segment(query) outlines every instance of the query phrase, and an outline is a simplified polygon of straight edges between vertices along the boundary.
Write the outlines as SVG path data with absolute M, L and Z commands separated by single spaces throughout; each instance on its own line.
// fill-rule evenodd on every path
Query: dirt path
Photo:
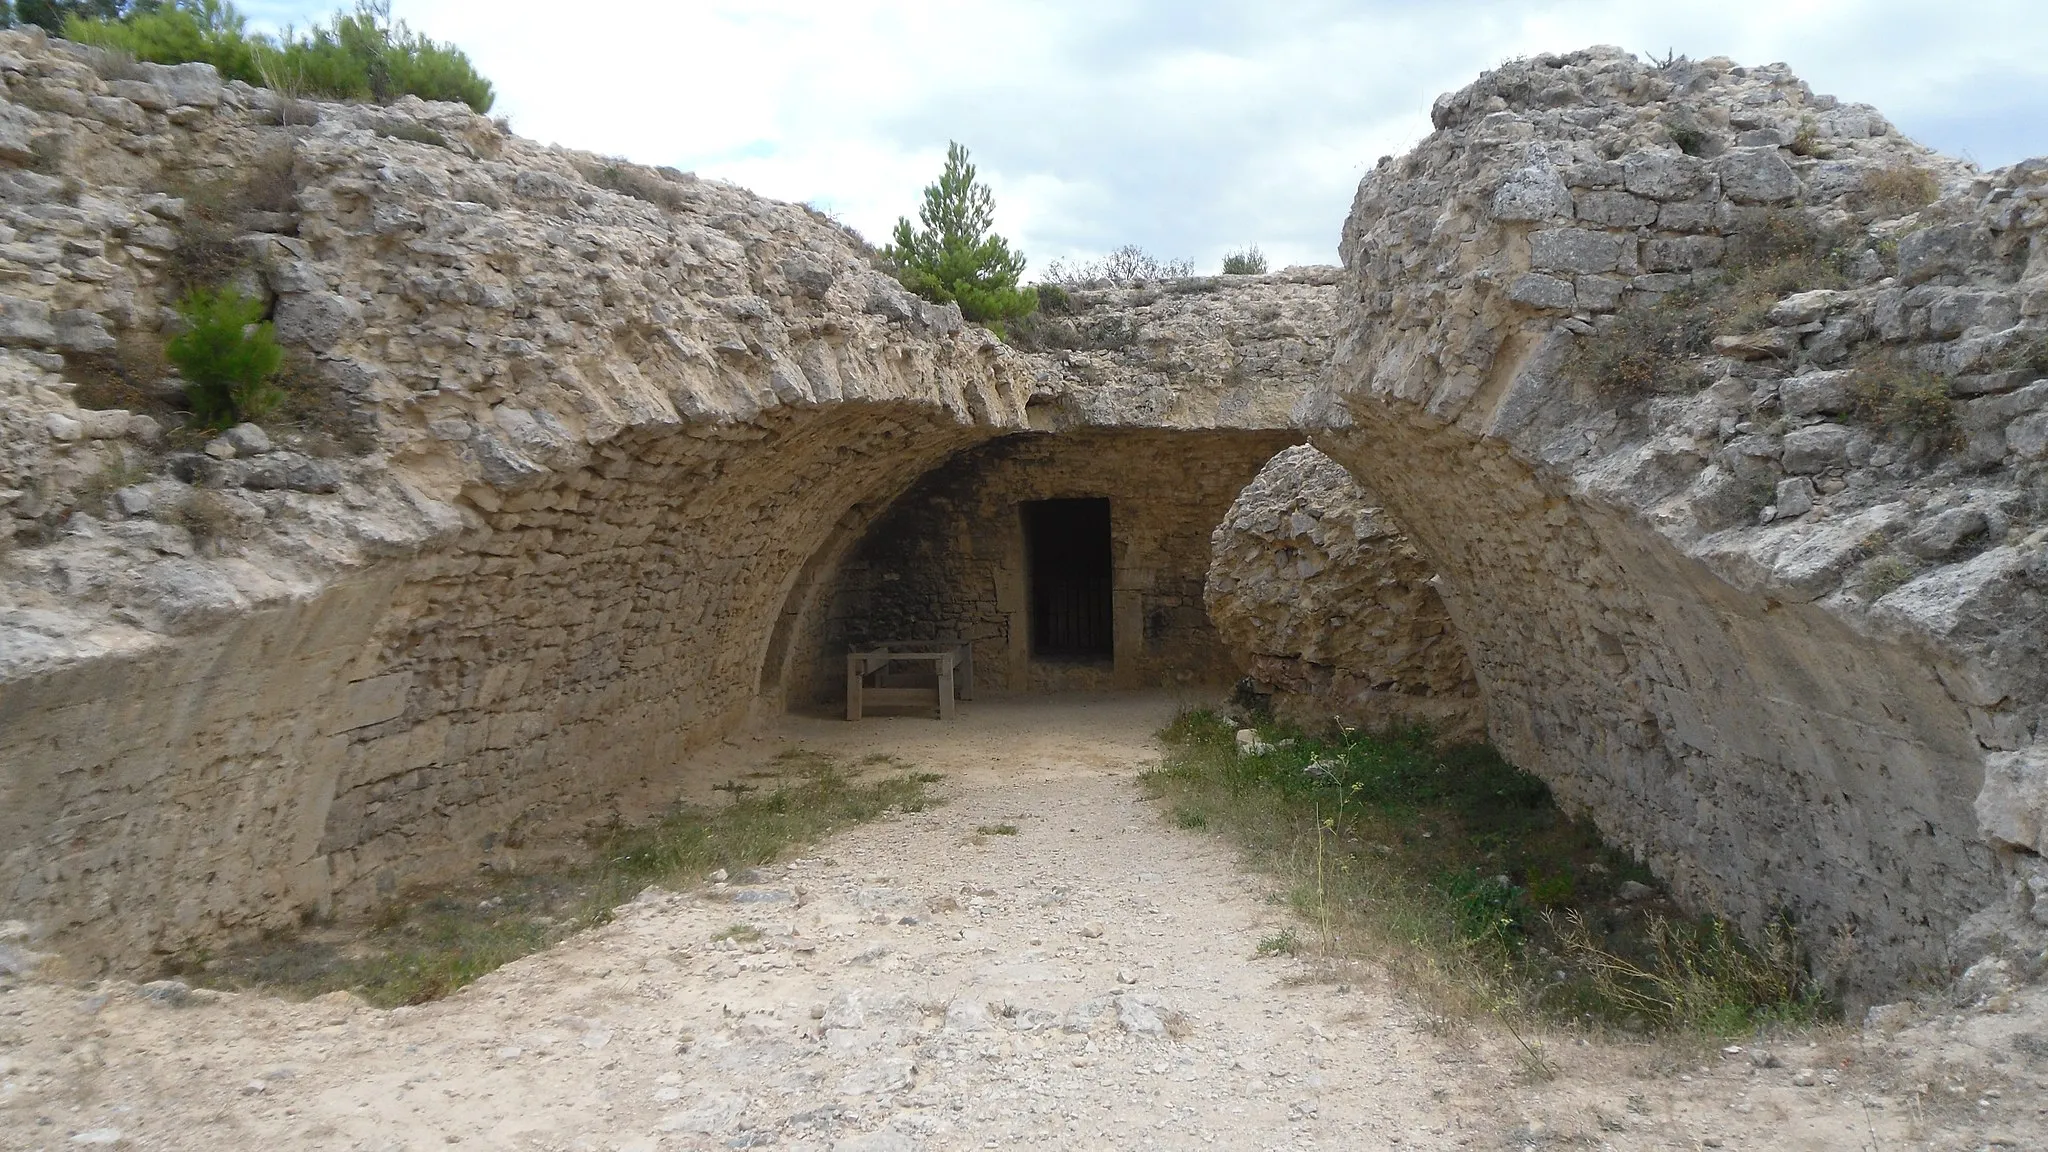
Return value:
M 382 1013 L 340 995 L 305 1004 L 196 992 L 172 1004 L 127 985 L 31 985 L 0 995 L 0 1148 L 367 1149 L 483 1148 L 625 1150 L 767 1147 L 862 1152 L 981 1148 L 1517 1148 L 1550 1144 L 1626 1148 L 1977 1148 L 2019 1132 L 2008 1115 L 2038 1118 L 2032 1102 L 1973 1105 L 1983 1090 L 2037 1096 L 2040 1064 L 1985 1069 L 1956 1123 L 1885 1102 L 1830 1050 L 1793 1054 L 1823 1067 L 1809 1087 L 1736 1051 L 1679 1069 L 1662 1048 L 1553 1047 L 1565 1075 L 1539 1088 L 1517 1085 L 1513 1047 L 1479 1029 L 1436 1029 L 1384 985 L 1318 981 L 1308 961 L 1255 956 L 1259 939 L 1289 922 L 1264 879 L 1244 875 L 1219 837 L 1169 828 L 1143 801 L 1134 780 L 1173 701 L 1130 698 L 975 706 L 961 722 L 796 720 L 720 749 L 699 788 L 796 744 L 853 758 L 877 750 L 946 775 L 943 806 L 850 831 L 789 866 L 688 893 L 647 892 L 610 924 L 507 967 L 442 1003 Z M 714 939 L 735 924 L 760 931 L 759 941 Z

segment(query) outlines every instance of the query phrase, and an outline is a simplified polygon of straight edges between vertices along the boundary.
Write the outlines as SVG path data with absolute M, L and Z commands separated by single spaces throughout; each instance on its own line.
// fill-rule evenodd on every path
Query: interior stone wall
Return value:
M 1026 692 L 1228 684 L 1242 671 L 1211 625 L 1203 603 L 1210 535 L 1239 491 L 1273 455 L 1299 439 L 1287 432 L 1085 430 L 1066 433 L 1012 435 L 963 451 L 923 478 L 883 513 L 849 551 L 805 633 L 809 676 L 792 681 L 792 703 L 811 706 L 844 701 L 844 655 L 848 648 L 882 640 L 958 637 L 974 644 L 977 691 Z M 1031 656 L 1022 504 L 1029 500 L 1102 496 L 1110 499 L 1113 561 L 1114 657 L 1110 660 L 1035 659 Z

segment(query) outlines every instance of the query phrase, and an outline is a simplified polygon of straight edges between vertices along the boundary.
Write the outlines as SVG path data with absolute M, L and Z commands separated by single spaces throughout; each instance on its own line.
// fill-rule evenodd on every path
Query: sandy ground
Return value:
M 0 991 L 0 1148 L 325 1149 L 700 1149 L 767 1147 L 858 1152 L 1016 1147 L 1074 1149 L 1483 1148 L 2048 1149 L 2048 1001 L 2030 991 L 1973 1010 L 1891 1013 L 1885 1027 L 1721 1049 L 1548 1037 L 1556 1078 L 1526 1083 L 1513 1042 L 1488 1025 L 1444 1026 L 1370 974 L 1334 984 L 1313 961 L 1255 956 L 1259 938 L 1289 923 L 1268 879 L 1244 873 L 1220 836 L 1174 829 L 1144 802 L 1135 774 L 1158 755 L 1150 738 L 1176 704 L 1159 696 L 968 704 L 960 721 L 794 719 L 716 750 L 696 786 L 756 768 L 793 745 L 857 758 L 876 751 L 945 775 L 942 806 L 852 830 L 783 867 L 682 893 L 646 892 L 610 924 L 507 967 L 442 1003 L 382 1012 L 340 995 L 298 1005 L 265 996 L 38 983 Z M 715 938 L 736 923 L 762 933 L 750 943 Z M 1015 836 L 975 831 L 1014 823 Z

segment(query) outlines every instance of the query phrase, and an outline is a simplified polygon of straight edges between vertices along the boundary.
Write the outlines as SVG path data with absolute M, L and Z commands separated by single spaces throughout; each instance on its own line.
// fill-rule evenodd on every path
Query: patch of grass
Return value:
M 445 149 L 451 147 L 447 137 L 438 130 L 409 120 L 393 119 L 377 123 L 373 130 L 376 136 L 407 141 Z
M 1285 928 L 1263 936 L 1256 946 L 1255 954 L 1260 957 L 1277 955 L 1294 956 L 1302 952 L 1302 944 L 1298 931 L 1292 928 Z
M 1802 120 L 1787 148 L 1796 155 L 1818 159 L 1828 159 L 1834 155 L 1834 149 L 1821 142 L 1818 121 L 1811 115 L 1802 116 Z
M 1883 432 L 1895 441 L 1914 445 L 1919 452 L 1939 452 L 1954 448 L 1959 438 L 1956 426 L 1956 406 L 1949 394 L 1949 380 L 1938 373 L 1915 367 L 1896 356 L 1879 354 L 1859 361 L 1850 385 L 1853 417 Z
M 1861 572 L 1858 587 L 1867 600 L 1876 600 L 1903 586 L 1913 578 L 1914 568 L 1903 559 L 1895 555 L 1884 555 L 1873 558 L 1865 564 Z
M 843 828 L 932 803 L 924 781 L 906 772 L 863 781 L 826 757 L 808 753 L 781 761 L 792 766 L 784 785 L 764 794 L 741 794 L 724 806 L 679 805 L 651 825 L 604 830 L 592 835 L 584 862 L 551 872 L 489 874 L 472 882 L 415 890 L 354 929 L 282 933 L 188 972 L 188 977 L 216 987 L 261 987 L 300 998 L 347 989 L 380 1006 L 419 1003 L 443 997 L 502 965 L 611 918 L 612 910 L 649 886 L 690 886 L 718 867 L 734 871 L 764 864 Z M 742 940 L 746 927 L 736 924 L 726 938 Z
M 2008 345 L 1997 361 L 1997 367 L 2002 370 L 2017 372 L 2033 376 L 2048 375 L 2048 331 L 2034 331 Z
M 1819 1006 L 1805 975 L 1806 967 L 1793 929 L 1783 920 L 1771 922 L 1756 942 L 1743 941 L 1726 921 L 1686 922 L 1653 915 L 1647 921 L 1648 955 L 1632 957 L 1617 954 L 1593 937 L 1580 913 L 1570 912 L 1553 925 L 1600 1000 L 1655 1028 L 1728 1036 L 1771 1023 L 1799 1024 L 1813 1021 Z
M 112 497 L 117 491 L 148 479 L 150 471 L 145 465 L 130 459 L 125 450 L 116 445 L 111 454 L 80 488 L 76 497 L 76 506 L 91 515 L 102 518 L 108 517 L 112 509 Z
M 239 533 L 240 521 L 221 493 L 206 489 L 194 489 L 186 494 L 176 505 L 156 511 L 156 517 L 164 522 L 185 528 L 202 547 L 216 540 L 233 536 Z
M 999 823 L 990 825 L 981 825 L 977 827 L 976 834 L 984 836 L 1015 836 L 1019 834 L 1019 827 L 1011 823 Z
M 169 191 L 185 201 L 185 216 L 178 230 L 178 244 L 167 256 L 162 271 L 177 294 L 215 287 L 248 267 L 250 254 L 238 239 L 247 231 L 242 220 L 250 213 L 289 214 L 296 208 L 295 146 L 286 141 L 260 152 L 246 168 L 229 172 L 205 171 L 176 173 L 169 182 Z
M 116 336 L 116 346 L 110 353 L 66 355 L 65 376 L 77 384 L 72 397 L 83 409 L 121 409 L 153 415 L 166 415 L 173 409 L 159 398 L 155 388 L 170 372 L 161 337 L 156 334 L 125 328 Z
M 1635 302 L 1619 312 L 1602 332 L 1577 344 L 1567 365 L 1567 372 L 1599 393 L 1615 396 L 1696 390 L 1708 381 L 1695 359 L 1711 352 L 1718 319 L 1702 292 L 1690 289 L 1671 293 L 1654 303 Z
M 61 33 L 67 39 L 100 47 L 129 59 L 169 64 L 191 61 L 210 62 L 224 78 L 338 100 L 390 102 L 410 93 L 427 100 L 464 102 L 479 114 L 488 111 L 495 98 L 491 84 L 476 72 L 468 57 L 453 45 L 436 42 L 390 18 L 390 0 L 357 0 L 353 12 L 337 11 L 328 24 L 315 24 L 302 33 L 290 27 L 279 37 L 248 32 L 244 16 L 232 4 L 213 0 L 189 0 L 185 3 L 118 6 L 129 9 L 123 15 L 101 18 L 76 12 L 63 21 Z M 86 6 L 87 11 L 115 9 L 115 5 Z
M 1617 397 L 1696 390 L 1710 381 L 1701 361 L 1712 354 L 1715 335 L 1758 331 L 1766 325 L 1769 308 L 1789 293 L 1845 286 L 1844 266 L 1861 250 L 1840 235 L 1818 228 L 1802 210 L 1773 208 L 1744 210 L 1728 242 L 1720 271 L 1699 276 L 1694 284 L 1669 293 L 1654 302 L 1634 301 L 1609 320 L 1599 333 L 1577 342 L 1565 371 L 1598 394 Z
M 607 159 L 599 163 L 579 164 L 579 170 L 592 184 L 651 204 L 670 212 L 684 211 L 693 201 L 685 180 L 680 173 L 670 176 L 675 170 L 650 170 L 620 159 Z
M 1909 163 L 1903 162 L 1865 174 L 1861 190 L 1868 205 L 1882 216 L 1900 216 L 1913 212 L 1935 201 L 1940 193 L 1940 178 L 1930 169 Z
M 1646 870 L 1605 843 L 1592 825 L 1562 813 L 1541 781 L 1514 768 L 1484 746 L 1439 747 L 1422 731 L 1336 732 L 1322 738 L 1261 724 L 1270 752 L 1250 757 L 1237 752 L 1233 725 L 1207 711 L 1180 715 L 1163 734 L 1168 755 L 1145 781 L 1172 814 L 1195 808 L 1289 886 L 1285 901 L 1318 928 L 1317 946 L 1331 958 L 1369 957 L 1446 1013 L 1596 1025 L 1713 1031 L 1769 1021 L 1814 1019 L 1825 1010 L 1788 930 L 1751 949 L 1721 920 L 1681 918 Z M 1648 899 L 1623 900 L 1623 885 L 1632 881 L 1654 890 Z M 1677 1006 L 1651 1010 L 1645 999 L 1658 996 Z
M 763 938 L 763 933 L 756 927 L 741 923 L 735 923 L 712 935 L 712 941 L 730 941 L 742 944 L 757 942 Z
M 1185 829 L 1197 829 L 1206 828 L 1209 822 L 1207 814 L 1199 807 L 1184 805 L 1175 809 L 1173 817 L 1176 826 Z

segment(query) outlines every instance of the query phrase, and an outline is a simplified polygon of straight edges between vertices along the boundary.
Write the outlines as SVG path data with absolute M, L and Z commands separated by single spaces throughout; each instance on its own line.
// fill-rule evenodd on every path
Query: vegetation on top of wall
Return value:
M 1056 260 L 1048 262 L 1044 271 L 1044 280 L 1071 288 L 1097 283 L 1124 284 L 1178 280 L 1192 276 L 1194 272 L 1191 260 L 1157 258 L 1137 245 L 1123 245 L 1098 260 L 1072 264 Z
M 967 148 L 950 141 L 946 161 L 938 181 L 926 187 L 919 215 L 923 228 L 914 228 L 909 218 L 899 218 L 891 242 L 882 249 L 882 258 L 906 288 L 935 303 L 957 303 L 966 319 L 995 326 L 1034 312 L 1038 303 L 1036 291 L 1018 286 L 1026 265 L 1023 253 L 1012 251 L 1006 239 L 993 232 L 993 196 L 987 185 L 979 182 Z
M 433 40 L 390 18 L 389 0 L 359 0 L 353 11 L 337 11 L 329 22 L 300 32 L 289 27 L 277 38 L 248 32 L 244 15 L 226 0 L 105 0 L 94 3 L 41 3 L 18 5 L 20 19 L 47 7 L 62 15 L 61 34 L 69 39 L 119 52 L 139 61 L 168 64 L 196 61 L 212 64 L 224 78 L 269 87 L 287 95 L 387 103 L 409 94 L 429 100 L 465 103 L 480 114 L 494 103 L 493 88 L 458 47 Z M 49 27 L 41 16 L 32 21 Z
M 1743 212 L 1727 242 L 1720 269 L 1696 274 L 1692 284 L 1656 299 L 1632 302 L 1604 324 L 1598 334 L 1578 342 L 1566 366 L 1566 373 L 1601 395 L 1622 396 L 1693 390 L 1710 382 L 1699 360 L 1712 353 L 1716 335 L 1754 333 L 1766 327 L 1769 309 L 1786 295 L 1808 290 L 1840 288 L 1848 282 L 1843 266 L 1862 251 L 1849 238 L 1817 226 L 1808 214 L 1798 209 L 1754 209 Z
M 1591 824 L 1561 812 L 1545 785 L 1484 746 L 1440 748 L 1422 731 L 1370 734 L 1344 729 L 1321 738 L 1262 722 L 1250 750 L 1238 746 L 1234 725 L 1208 711 L 1184 713 L 1163 733 L 1168 755 L 1145 779 L 1173 824 L 1230 834 L 1286 886 L 1283 899 L 1304 918 L 1314 938 L 1290 930 L 1261 944 L 1261 953 L 1315 950 L 1334 964 L 1369 957 L 1448 1010 L 1583 1026 L 1736 1035 L 1764 1024 L 1813 1022 L 1829 1010 L 1789 924 L 1774 924 L 1747 942 L 1725 920 L 1686 917 L 1642 866 L 1605 843 Z
M 1901 162 L 1885 168 L 1867 173 L 1863 179 L 1862 192 L 1867 203 L 1882 216 L 1899 216 L 1913 212 L 1935 201 L 1940 193 L 1940 180 L 1932 170 L 1905 162 Z
M 1225 275 L 1260 275 L 1268 272 L 1268 261 L 1257 245 L 1253 245 L 1245 249 L 1231 252 L 1224 257 L 1221 272 Z

